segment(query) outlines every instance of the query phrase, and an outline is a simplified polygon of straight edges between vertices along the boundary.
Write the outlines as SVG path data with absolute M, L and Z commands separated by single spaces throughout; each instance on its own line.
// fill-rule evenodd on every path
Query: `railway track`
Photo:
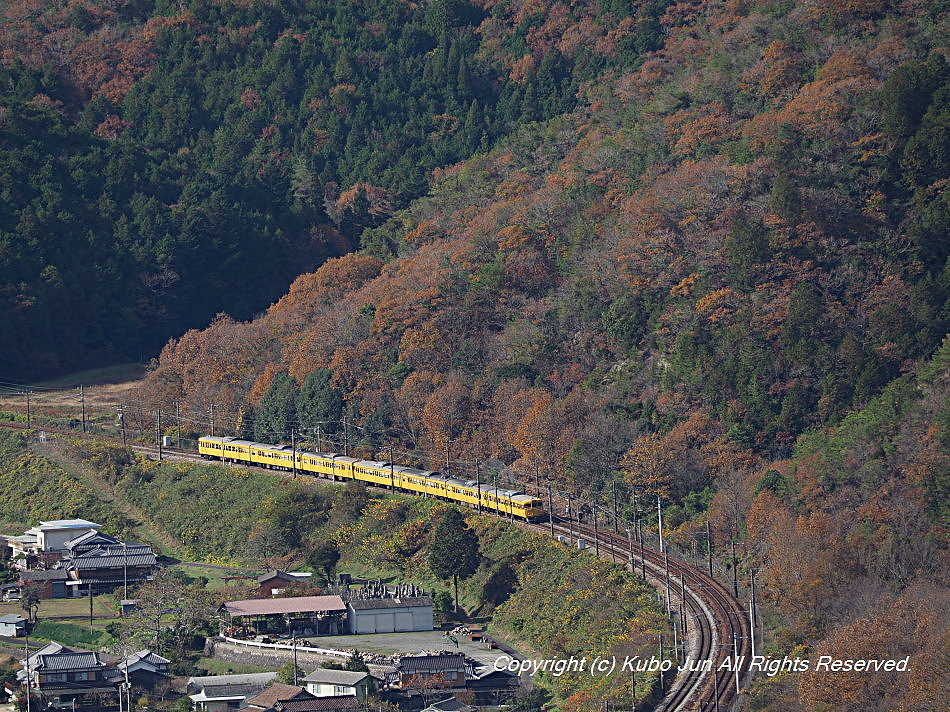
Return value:
M 577 522 L 567 525 L 555 519 L 553 533 L 568 537 L 569 546 L 579 539 L 596 543 L 602 558 L 626 559 L 633 574 L 639 573 L 665 597 L 668 611 L 678 611 L 680 605 L 687 623 L 683 646 L 684 654 L 691 662 L 673 681 L 656 710 L 660 712 L 725 712 L 739 708 L 743 670 L 736 670 L 738 659 L 749 661 L 751 652 L 751 631 L 744 609 L 722 584 L 698 568 L 610 531 L 596 531 L 590 526 Z M 207 462 L 193 451 L 162 447 L 162 457 L 172 460 Z M 159 447 L 134 444 L 129 448 L 151 457 L 159 457 Z M 550 523 L 522 524 L 547 535 L 553 530 Z M 82 436 L 74 431 L 46 428 L 46 432 Z M 0 423 L 0 427 L 24 429 L 26 425 L 19 423 Z M 290 478 L 291 472 L 265 470 L 269 474 Z M 233 467 L 247 467 L 236 463 Z
M 686 655 L 692 662 L 675 680 L 657 710 L 664 712 L 676 710 L 691 710 L 701 712 L 727 712 L 739 702 L 743 672 L 735 670 L 737 659 L 749 660 L 751 651 L 751 631 L 744 609 L 722 584 L 698 568 L 646 546 L 609 531 L 594 532 L 592 527 L 575 522 L 569 530 L 589 542 L 599 542 L 601 557 L 612 556 L 627 560 L 631 571 L 647 569 L 646 578 L 667 598 L 668 606 L 675 613 L 679 603 L 683 606 L 687 622 Z M 568 528 L 556 524 L 555 531 L 568 532 Z M 720 669 L 727 660 L 730 667 Z M 667 587 L 667 566 L 670 583 Z

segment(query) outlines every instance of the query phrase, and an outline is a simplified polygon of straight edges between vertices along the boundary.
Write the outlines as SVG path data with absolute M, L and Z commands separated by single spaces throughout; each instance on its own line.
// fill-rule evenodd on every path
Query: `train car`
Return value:
M 232 437 L 202 436 L 198 442 L 199 453 L 203 458 L 250 464 L 272 469 L 291 470 L 295 467 L 302 472 L 336 481 L 354 479 L 378 486 L 433 497 L 532 522 L 543 521 L 547 516 L 542 501 L 518 491 L 447 476 L 435 471 L 425 471 L 384 461 L 369 461 L 337 454 L 295 449 L 290 446 L 259 443 Z

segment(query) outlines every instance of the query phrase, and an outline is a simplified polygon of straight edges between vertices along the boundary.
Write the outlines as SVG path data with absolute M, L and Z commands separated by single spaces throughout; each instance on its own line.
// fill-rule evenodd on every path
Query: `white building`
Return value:
M 66 543 L 84 534 L 97 531 L 102 525 L 82 519 L 40 521 L 39 525 L 28 530 L 23 535 L 4 537 L 12 552 L 11 557 L 16 567 L 22 569 L 31 568 L 30 561 L 41 564 L 43 568 L 50 568 L 67 553 Z
M 429 631 L 433 630 L 433 606 L 431 598 L 427 596 L 352 600 L 347 605 L 347 615 L 351 634 Z
M 312 673 L 303 678 L 307 691 L 318 697 L 343 696 L 356 696 L 360 702 L 364 702 L 371 692 L 372 684 L 372 678 L 369 673 L 319 668 Z

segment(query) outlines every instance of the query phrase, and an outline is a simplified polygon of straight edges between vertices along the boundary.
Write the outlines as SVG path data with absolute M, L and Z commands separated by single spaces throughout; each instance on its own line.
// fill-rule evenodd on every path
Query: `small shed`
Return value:
M 360 634 L 429 631 L 433 630 L 433 606 L 431 598 L 427 596 L 351 600 L 347 605 L 347 615 L 351 634 Z
M 7 614 L 0 617 L 0 635 L 11 637 L 18 637 L 26 634 L 26 619 L 18 614 Z

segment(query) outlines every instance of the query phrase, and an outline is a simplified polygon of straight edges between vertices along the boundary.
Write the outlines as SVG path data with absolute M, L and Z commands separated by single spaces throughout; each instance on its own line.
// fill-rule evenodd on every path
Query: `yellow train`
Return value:
M 500 488 L 473 480 L 462 480 L 446 476 L 434 471 L 425 471 L 388 462 L 363 460 L 336 454 L 294 449 L 290 446 L 259 443 L 232 437 L 202 436 L 198 442 L 199 453 L 203 458 L 255 465 L 270 469 L 293 470 L 295 457 L 298 471 L 337 481 L 353 479 L 375 485 L 456 502 L 476 508 L 480 501 L 482 509 L 532 522 L 545 520 L 547 516 L 541 500 L 518 491 Z

